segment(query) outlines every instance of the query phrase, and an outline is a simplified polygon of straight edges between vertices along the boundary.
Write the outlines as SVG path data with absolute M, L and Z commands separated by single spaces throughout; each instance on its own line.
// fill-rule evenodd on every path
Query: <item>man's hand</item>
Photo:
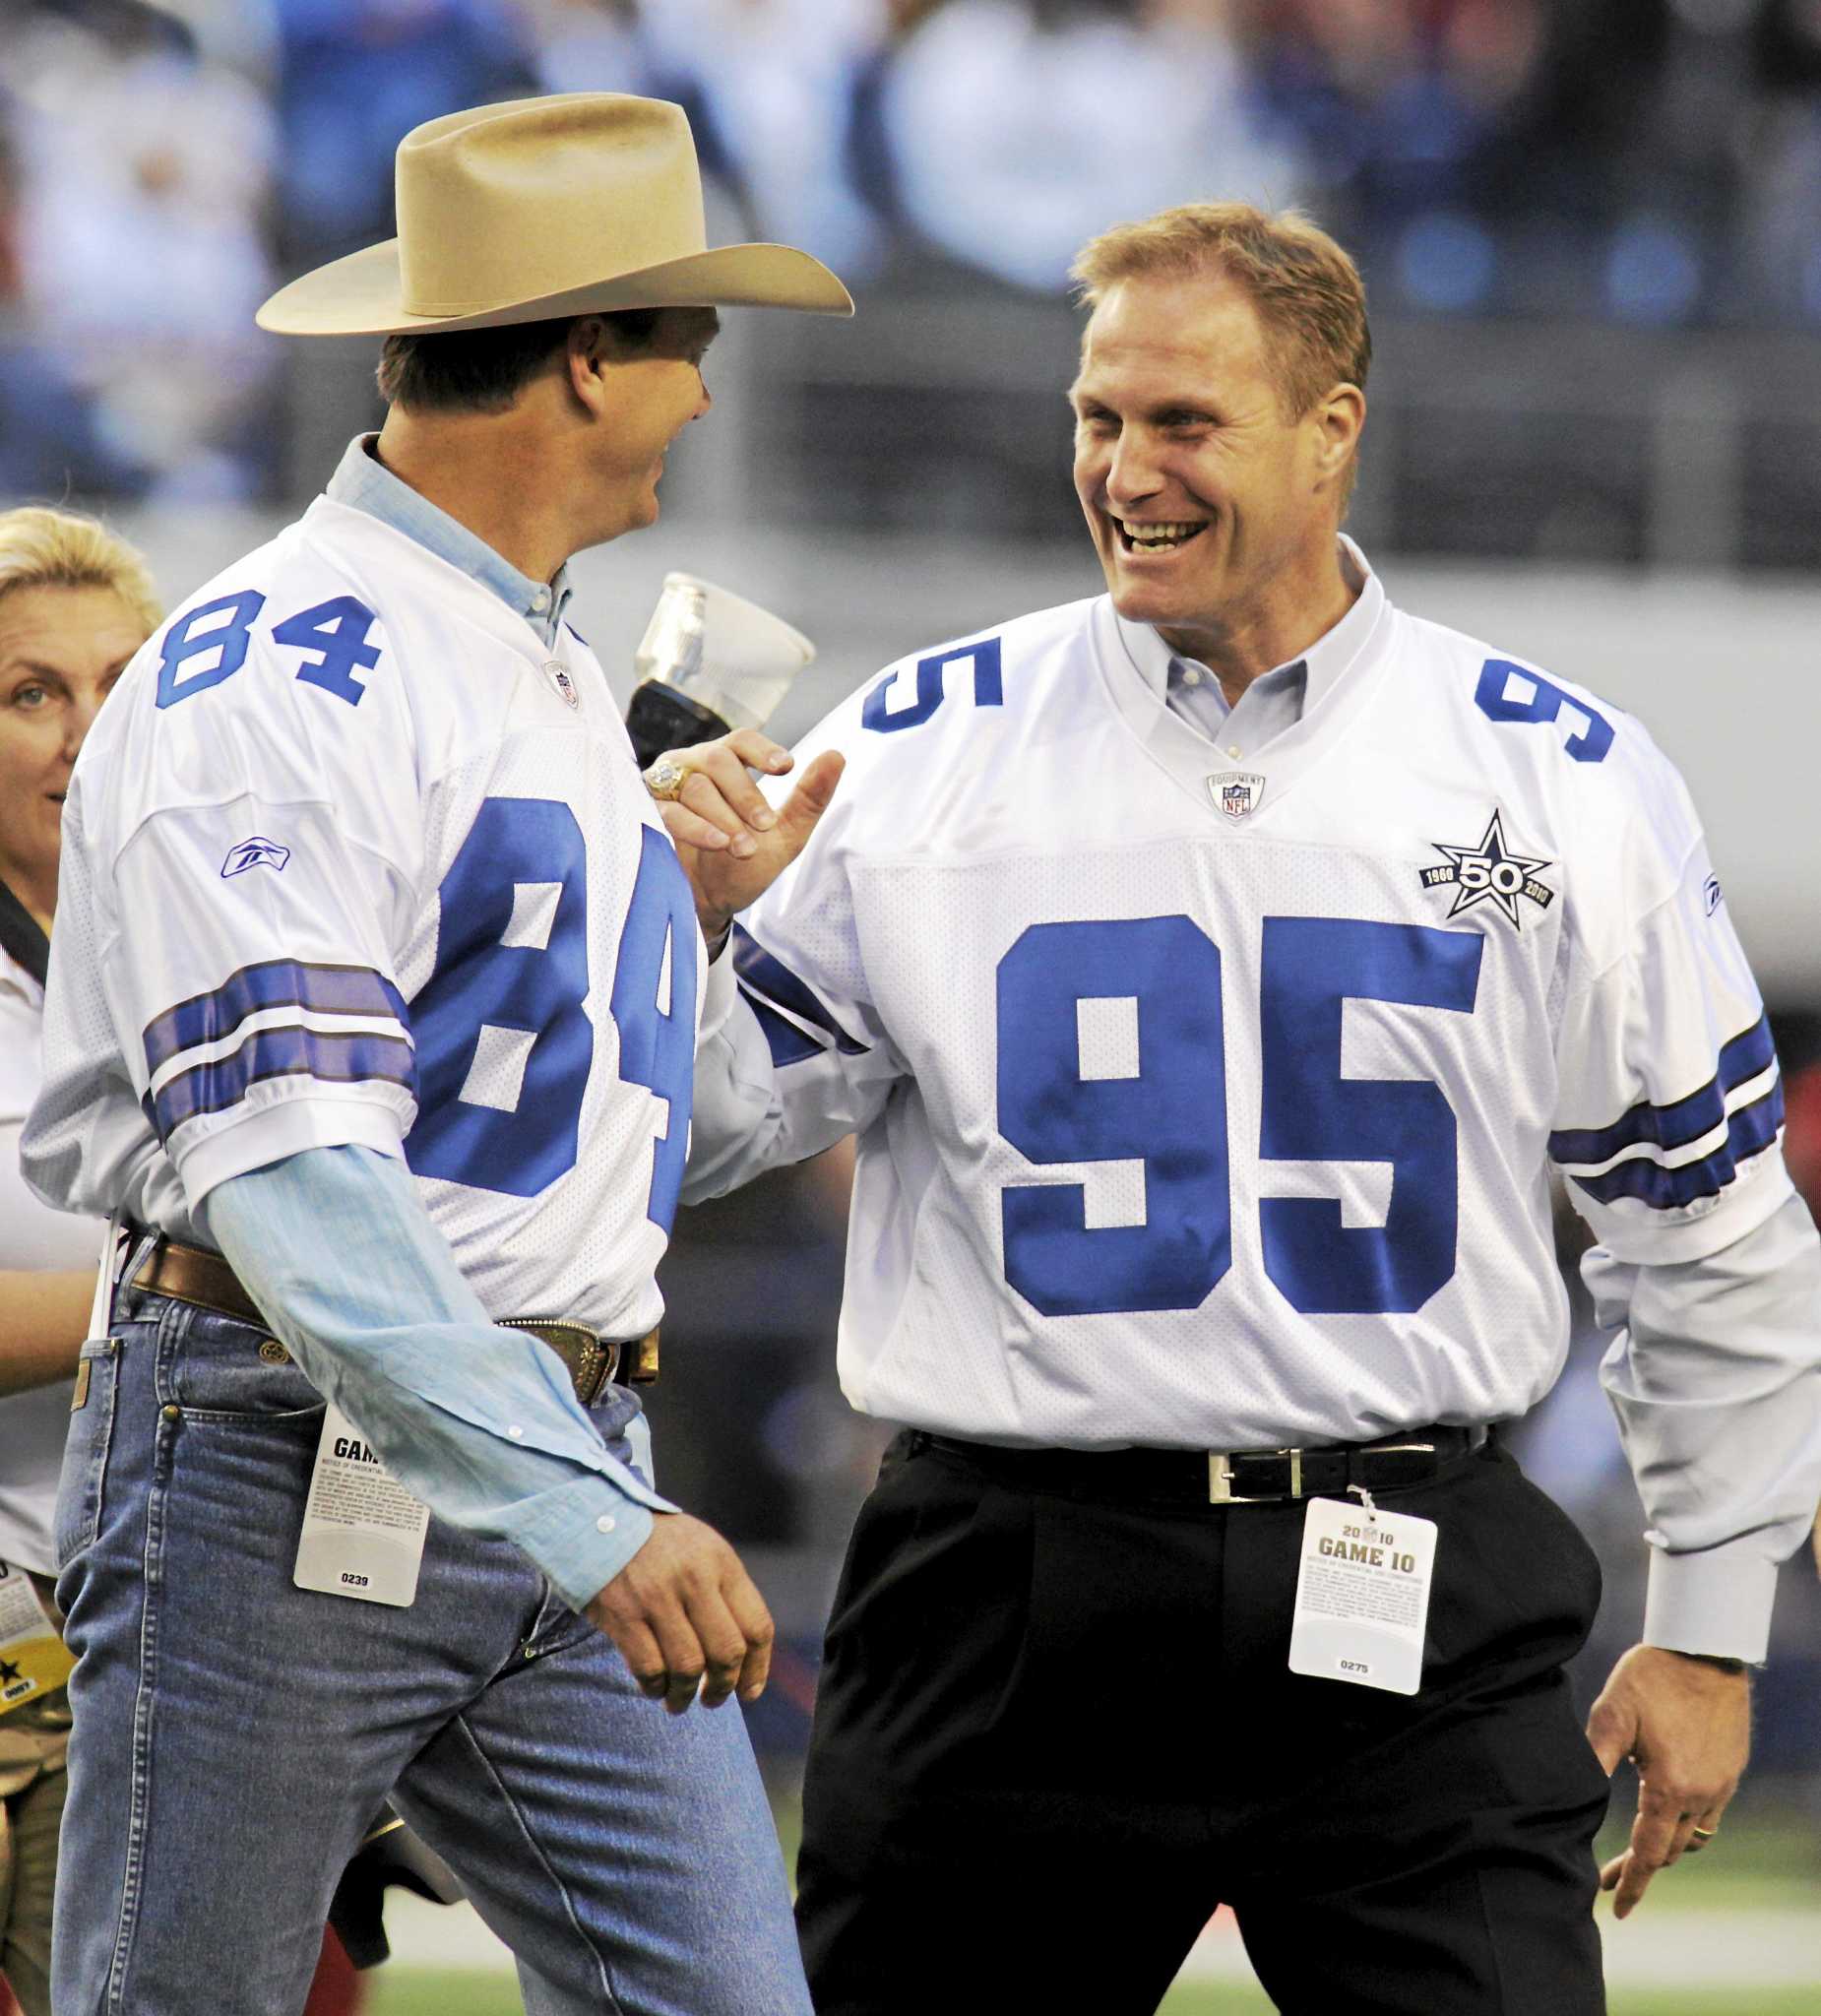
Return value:
M 644 1693 L 662 1702 L 671 1714 L 683 1714 L 699 1696 L 706 1707 L 720 1707 L 736 1689 L 743 1702 L 757 1699 L 769 1674 L 774 1626 L 768 1607 L 729 1544 L 709 1526 L 682 1513 L 657 1514 L 652 1535 L 618 1575 L 587 1606 L 586 1615 L 615 1644 Z
M 1715 1831 L 1745 1768 L 1749 1747 L 1749 1675 L 1689 1655 L 1638 1645 L 1620 1659 L 1591 1713 L 1586 1733 L 1608 1776 L 1628 1757 L 1639 1776 L 1639 1801 L 1628 1849 L 1601 1868 L 1601 1889 L 1615 1892 L 1615 1917 L 1623 1919 L 1635 1908 L 1656 1872 L 1678 1859 L 1694 1840 L 1695 1829 Z
M 833 795 L 846 760 L 837 752 L 827 750 L 810 765 L 782 808 L 775 813 L 748 774 L 748 766 L 782 777 L 793 767 L 788 752 L 757 730 L 741 729 L 714 741 L 659 757 L 652 769 L 672 761 L 689 772 L 676 797 L 661 801 L 661 813 L 695 892 L 699 921 L 711 947 L 718 944 L 735 914 L 752 904 L 801 850 Z

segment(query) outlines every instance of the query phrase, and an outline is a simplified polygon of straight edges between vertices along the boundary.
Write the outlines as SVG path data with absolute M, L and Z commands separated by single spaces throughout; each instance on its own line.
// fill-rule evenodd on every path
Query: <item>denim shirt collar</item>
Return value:
M 565 565 L 549 585 L 536 582 L 520 572 L 481 539 L 388 470 L 373 451 L 378 436 L 366 433 L 351 440 L 325 491 L 337 503 L 362 510 L 411 538 L 487 589 L 531 624 L 547 645 L 553 648 L 572 594 Z

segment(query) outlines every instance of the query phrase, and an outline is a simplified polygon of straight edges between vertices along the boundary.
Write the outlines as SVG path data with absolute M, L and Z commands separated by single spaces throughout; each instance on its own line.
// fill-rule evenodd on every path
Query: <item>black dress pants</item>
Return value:
M 1606 1807 L 1607 1783 L 1574 1716 L 1561 1668 L 1583 1643 L 1599 1601 L 1598 1562 L 1564 1514 L 1491 1446 L 1380 1502 L 1439 1523 L 1423 1688 L 1412 1698 L 1287 1671 L 1303 1504 L 1165 1508 L 1013 1487 L 964 1459 L 901 1435 L 856 1525 L 832 1616 L 806 1777 L 798 1921 L 818 2016 L 1136 2015 L 1154 2010 L 1217 1904 L 1232 1906 L 1257 1975 L 1285 2016 L 1598 2016 L 1603 2009 L 1592 1842 Z

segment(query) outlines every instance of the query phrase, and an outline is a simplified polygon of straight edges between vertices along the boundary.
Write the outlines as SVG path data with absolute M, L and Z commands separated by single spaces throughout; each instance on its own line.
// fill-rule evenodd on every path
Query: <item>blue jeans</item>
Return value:
M 781 1856 L 738 1708 L 672 1717 L 638 1693 L 611 1643 L 562 1604 L 519 1549 L 431 1521 L 415 1602 L 407 1609 L 295 1589 L 290 1576 L 323 1405 L 294 1363 L 262 1360 L 258 1330 L 129 1287 L 117 1301 L 112 1341 L 87 1345 L 56 1515 L 76 1716 L 56 1912 L 53 1987 L 58 2016 L 295 2016 L 304 2003 L 335 1880 L 386 1797 L 459 1873 L 482 1918 L 514 1950 L 532 2016 L 601 2010 L 631 2016 L 809 2016 Z M 617 1457 L 637 1403 L 612 1387 L 594 1418 Z

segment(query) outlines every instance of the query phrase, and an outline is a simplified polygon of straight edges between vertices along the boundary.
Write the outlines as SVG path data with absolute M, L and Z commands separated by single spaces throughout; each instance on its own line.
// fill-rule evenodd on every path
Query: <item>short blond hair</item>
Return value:
M 0 513 L 0 598 L 14 592 L 39 588 L 99 589 L 113 593 L 143 625 L 148 637 L 162 619 L 161 604 L 147 561 L 135 547 L 89 515 L 30 505 Z
M 1237 202 L 1183 205 L 1108 230 L 1087 243 L 1070 269 L 1082 301 L 1092 308 L 1118 283 L 1142 278 L 1187 278 L 1210 273 L 1223 274 L 1246 289 L 1270 338 L 1287 418 L 1299 420 L 1339 382 L 1364 388 L 1372 354 L 1363 284 L 1353 260 L 1327 232 L 1294 209 L 1273 215 Z

